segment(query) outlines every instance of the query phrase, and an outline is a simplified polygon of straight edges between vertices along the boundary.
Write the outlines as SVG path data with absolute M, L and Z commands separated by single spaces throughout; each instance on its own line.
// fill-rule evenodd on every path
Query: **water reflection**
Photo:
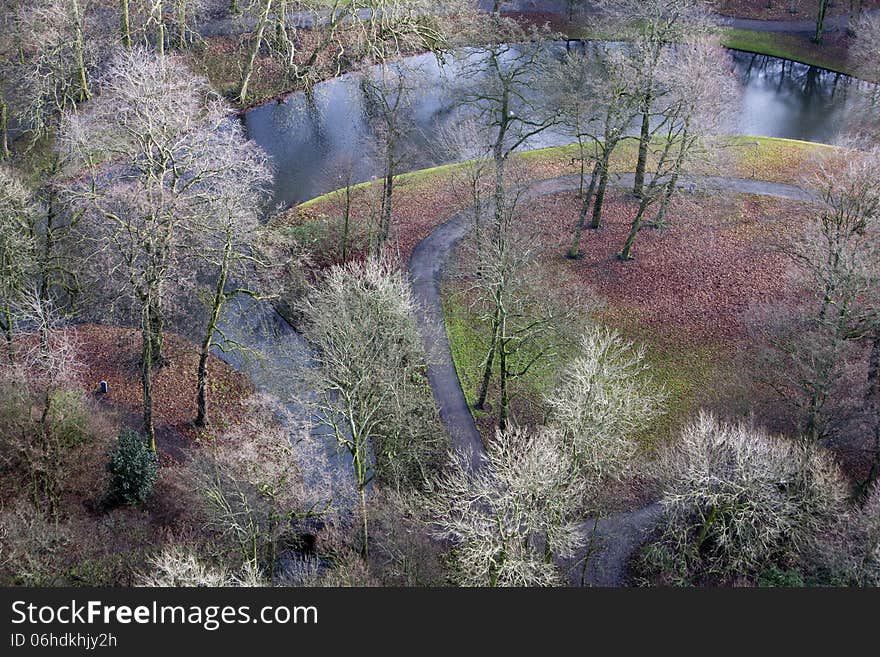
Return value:
M 743 85 L 742 107 L 736 129 L 738 133 L 830 143 L 839 135 L 855 91 L 868 85 L 864 82 L 836 72 L 787 60 L 737 51 L 731 51 L 736 71 Z
M 280 102 L 272 101 L 247 113 L 245 120 L 250 136 L 269 153 L 276 168 L 275 201 L 287 206 L 339 187 L 341 168 L 354 181 L 370 180 L 380 171 L 378 156 L 372 144 L 369 122 L 365 117 L 363 95 L 357 77 L 349 75 L 318 85 L 311 99 L 301 93 L 293 94 Z M 839 135 L 856 89 L 867 84 L 842 74 L 782 59 L 731 50 L 734 68 L 742 84 L 742 104 L 735 123 L 727 130 L 731 133 L 796 139 L 829 143 Z M 451 155 L 438 150 L 436 138 L 457 105 L 453 89 L 460 88 L 460 73 L 466 54 L 448 58 L 441 64 L 430 54 L 408 59 L 408 66 L 417 70 L 421 79 L 410 113 L 410 120 L 417 128 L 408 132 L 406 148 L 409 154 L 405 168 L 412 170 L 447 161 Z M 535 148 L 569 143 L 572 139 L 561 131 L 550 130 L 527 142 L 526 147 Z

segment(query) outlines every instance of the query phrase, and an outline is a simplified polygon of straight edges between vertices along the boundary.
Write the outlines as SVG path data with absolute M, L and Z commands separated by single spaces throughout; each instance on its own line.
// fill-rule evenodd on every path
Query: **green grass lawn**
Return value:
M 832 32 L 825 36 L 824 44 L 814 44 L 808 34 L 771 32 L 729 28 L 718 28 L 717 33 L 723 46 L 728 48 L 787 59 L 832 70 L 854 76 L 854 71 L 847 58 L 849 38 Z M 615 40 L 621 37 L 611 32 L 601 31 L 590 25 L 573 23 L 563 27 L 562 31 L 565 36 L 572 39 L 590 39 Z
M 625 313 L 615 312 L 612 317 L 596 318 L 601 324 L 619 331 L 623 336 L 647 347 L 646 361 L 650 369 L 651 380 L 666 391 L 665 413 L 639 439 L 648 452 L 667 442 L 697 411 L 702 403 L 708 401 L 706 394 L 714 380 L 731 366 L 722 352 L 707 346 L 698 348 L 647 335 L 639 328 L 637 319 L 627 317 Z M 494 428 L 491 410 L 483 411 L 474 408 L 478 394 L 490 336 L 489 327 L 474 314 L 459 290 L 446 281 L 441 290 L 446 330 L 454 362 L 466 399 L 485 438 Z M 542 400 L 553 391 L 558 375 L 568 361 L 576 355 L 576 348 L 561 349 L 552 359 L 546 359 L 525 376 L 511 382 L 513 412 L 527 420 L 540 421 Z M 496 400 L 498 390 L 496 385 L 490 392 L 490 404 Z
M 626 337 L 646 344 L 653 377 L 668 391 L 668 412 L 645 437 L 646 446 L 650 447 L 672 435 L 707 399 L 716 382 L 733 366 L 722 350 L 708 344 L 690 345 L 676 342 L 675 336 L 648 335 L 625 307 L 617 306 L 598 319 L 603 323 L 618 330 Z M 815 153 L 830 147 L 800 141 L 755 137 L 733 137 L 724 141 L 730 152 L 723 165 L 703 165 L 702 173 L 790 182 Z M 489 329 L 472 311 L 465 296 L 450 280 L 443 285 L 443 299 L 446 328 L 455 365 L 467 400 L 473 406 L 478 393 L 483 361 L 489 340 Z M 541 419 L 540 400 L 552 391 L 559 370 L 574 353 L 563 351 L 511 385 L 517 398 L 513 410 L 521 417 L 536 421 Z M 398 187 L 398 195 L 417 195 L 420 206 L 430 208 L 438 224 L 454 212 L 444 208 L 443 190 L 462 164 L 451 164 L 415 172 L 401 177 L 407 182 Z M 574 145 L 524 152 L 514 156 L 529 167 L 534 181 L 578 172 L 571 159 L 578 151 Z M 331 193 L 301 204 L 298 209 L 308 209 L 307 217 L 327 216 L 333 212 L 332 207 L 339 195 Z M 613 158 L 614 171 L 632 171 L 636 159 L 636 142 L 624 142 Z M 491 430 L 491 414 L 475 411 L 475 417 L 483 432 Z M 291 229 L 283 223 L 276 228 L 283 231 Z M 376 181 L 358 186 L 364 188 Z
M 720 31 L 721 43 L 728 48 L 778 57 L 824 68 L 850 75 L 855 74 L 847 59 L 846 49 L 830 41 L 824 45 L 818 45 L 812 42 L 808 36 L 800 34 L 788 34 L 727 28 Z

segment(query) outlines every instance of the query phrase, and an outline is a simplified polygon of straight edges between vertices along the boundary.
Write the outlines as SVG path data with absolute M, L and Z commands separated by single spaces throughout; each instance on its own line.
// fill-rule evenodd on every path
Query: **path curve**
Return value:
M 428 378 L 445 427 L 452 441 L 453 448 L 468 456 L 467 461 L 473 471 L 484 466 L 485 449 L 464 394 L 455 367 L 445 327 L 440 288 L 442 275 L 454 248 L 469 231 L 468 210 L 464 210 L 440 225 L 414 249 L 409 262 L 409 269 L 414 295 L 419 308 L 417 319 L 426 351 L 429 355 Z M 561 564 L 572 585 L 581 586 L 581 564 L 586 553 L 590 553 L 585 584 L 599 586 L 621 586 L 628 583 L 627 564 L 634 551 L 640 547 L 663 515 L 660 505 L 656 502 L 635 511 L 610 515 L 598 520 L 586 520 L 580 530 L 591 536 L 587 550 Z M 810 201 L 815 197 L 796 185 L 743 178 L 704 176 L 684 176 L 679 187 L 685 191 L 712 190 L 750 194 L 788 200 Z M 541 181 L 535 184 L 527 195 L 527 199 L 578 189 L 579 176 L 567 175 Z M 632 172 L 611 177 L 609 185 L 626 188 L 632 186 L 634 178 Z

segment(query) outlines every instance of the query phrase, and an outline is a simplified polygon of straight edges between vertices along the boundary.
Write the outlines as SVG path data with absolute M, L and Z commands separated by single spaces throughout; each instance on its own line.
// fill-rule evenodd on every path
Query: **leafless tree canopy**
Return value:
M 769 435 L 761 429 L 742 424 L 724 424 L 705 413 L 683 431 L 678 444 L 671 449 L 664 462 L 665 491 L 661 501 L 664 510 L 665 524 L 661 538 L 648 553 L 649 558 L 677 582 L 696 583 L 706 576 L 728 581 L 737 577 L 754 577 L 771 564 L 786 567 L 796 562 L 834 522 L 845 507 L 847 487 L 840 471 L 828 454 L 817 448 Z

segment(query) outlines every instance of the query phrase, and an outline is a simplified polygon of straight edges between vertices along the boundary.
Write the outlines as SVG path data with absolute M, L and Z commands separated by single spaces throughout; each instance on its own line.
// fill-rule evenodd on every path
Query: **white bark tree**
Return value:
M 683 431 L 680 439 L 667 455 L 663 463 L 664 492 L 661 502 L 667 522 L 662 537 L 649 549 L 649 558 L 675 583 L 694 583 L 708 576 L 726 583 L 737 577 L 755 578 L 764 568 L 774 564 L 785 566 L 787 561 L 810 549 L 844 510 L 848 490 L 842 474 L 831 457 L 816 447 L 770 435 L 758 428 L 720 423 L 711 415 L 703 414 Z
M 451 542 L 453 549 L 452 567 L 458 584 L 465 586 L 549 586 L 561 584 L 562 578 L 554 560 L 572 556 L 585 539 L 579 528 L 579 505 L 583 495 L 583 483 L 574 473 L 573 463 L 561 447 L 556 432 L 546 429 L 515 429 L 499 433 L 488 443 L 486 461 L 478 471 L 472 472 L 462 459 L 453 454 L 447 471 L 434 479 L 422 503 L 433 533 L 439 539 Z
M 65 194 L 75 208 L 84 213 L 83 232 L 93 246 L 89 266 L 101 269 L 99 284 L 119 303 L 128 304 L 142 335 L 141 362 L 145 433 L 153 444 L 152 390 L 153 366 L 163 363 L 162 340 L 173 289 L 186 289 L 193 269 L 184 264 L 198 230 L 220 214 L 235 210 L 236 219 L 254 212 L 252 207 L 243 212 L 239 201 L 249 204 L 251 185 L 265 184 L 265 169 L 255 159 L 239 160 L 248 152 L 230 119 L 228 108 L 216 99 L 204 80 L 192 75 L 178 60 L 135 50 L 116 59 L 102 79 L 100 93 L 83 113 L 66 115 L 61 143 L 68 161 L 70 180 Z M 230 200 L 236 192 L 249 195 L 230 204 Z M 247 162 L 256 165 L 245 171 Z M 80 175 L 85 166 L 88 177 Z
M 650 427 L 651 421 L 662 414 L 665 391 L 651 380 L 644 347 L 634 345 L 611 330 L 595 328 L 583 334 L 576 357 L 562 369 L 555 391 L 545 400 L 548 411 L 548 424 L 557 428 L 561 441 L 586 480 L 596 487 L 610 480 L 618 479 L 631 463 L 638 448 L 637 433 Z
M 319 431 L 323 430 L 350 456 L 363 517 L 363 556 L 368 557 L 369 535 L 367 523 L 367 486 L 377 478 L 399 489 L 417 485 L 424 480 L 444 446 L 436 408 L 425 375 L 425 356 L 420 333 L 414 319 L 415 303 L 405 274 L 391 269 L 388 263 L 372 259 L 365 262 L 334 266 L 299 306 L 304 322 L 304 335 L 315 349 L 315 368 L 307 375 L 315 378 L 310 387 L 318 392 L 313 413 Z

